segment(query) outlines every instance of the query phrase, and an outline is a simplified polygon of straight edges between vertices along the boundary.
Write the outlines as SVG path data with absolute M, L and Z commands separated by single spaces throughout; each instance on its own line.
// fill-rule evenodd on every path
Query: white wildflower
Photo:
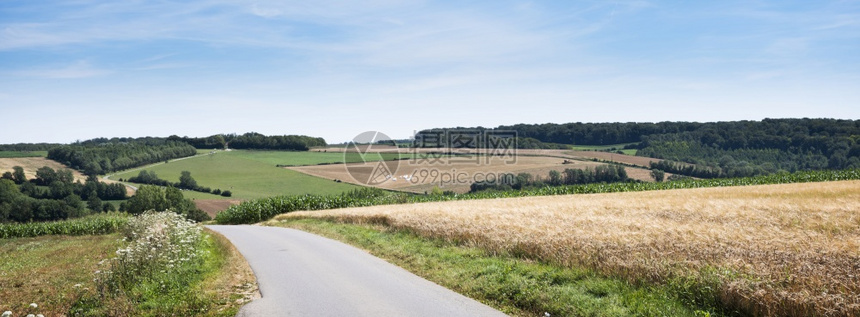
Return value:
M 11 311 L 6 311 L 1 314 L 3 315 L 0 315 L 0 317 L 9 317 L 13 314 L 12 313 Z
M 36 308 L 39 306 L 35 303 L 32 303 L 28 306 L 31 308 Z

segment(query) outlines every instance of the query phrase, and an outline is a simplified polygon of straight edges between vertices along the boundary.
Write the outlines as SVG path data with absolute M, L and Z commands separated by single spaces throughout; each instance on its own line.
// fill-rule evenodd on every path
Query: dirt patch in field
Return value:
M 210 217 L 214 218 L 218 212 L 225 210 L 231 206 L 236 205 L 242 202 L 241 200 L 194 200 L 196 207 L 207 213 Z

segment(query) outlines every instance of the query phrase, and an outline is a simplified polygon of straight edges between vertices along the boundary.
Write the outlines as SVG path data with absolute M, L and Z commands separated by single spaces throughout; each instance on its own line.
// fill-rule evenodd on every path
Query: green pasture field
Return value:
M 47 151 L 0 151 L 0 158 L 10 158 L 31 157 L 47 157 Z
M 234 150 L 232 151 L 220 151 L 212 155 L 207 155 L 140 168 L 114 174 L 110 178 L 116 180 L 137 176 L 140 170 L 154 171 L 160 178 L 173 182 L 177 182 L 182 171 L 189 171 L 200 186 L 232 191 L 232 197 L 228 198 L 210 194 L 187 191 L 182 192 L 186 197 L 197 199 L 252 199 L 280 195 L 315 194 L 337 194 L 358 188 L 358 186 L 318 178 L 287 169 L 275 167 L 276 164 L 289 165 L 306 165 L 310 163 L 332 161 L 337 162 L 332 155 L 337 155 L 342 162 L 342 154 L 334 153 L 269 151 L 252 151 Z

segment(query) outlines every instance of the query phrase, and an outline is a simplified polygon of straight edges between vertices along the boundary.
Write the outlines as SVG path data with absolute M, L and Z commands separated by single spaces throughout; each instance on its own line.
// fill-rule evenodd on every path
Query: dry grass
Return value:
M 723 306 L 757 315 L 778 316 L 860 316 L 860 181 L 833 182 L 622 193 L 447 202 L 292 213 L 277 217 L 323 217 L 349 222 L 377 222 L 432 237 L 439 237 L 482 247 L 493 251 L 518 254 L 569 266 L 583 265 L 597 269 L 607 274 L 626 277 L 632 281 L 669 284 L 693 282 L 696 288 L 715 287 L 711 293 Z
M 62 169 L 68 169 L 72 171 L 75 181 L 79 181 L 83 183 L 86 179 L 85 175 L 78 171 L 71 169 L 64 165 L 52 160 L 42 157 L 28 157 L 24 158 L 0 158 L 0 174 L 6 171 L 12 172 L 14 166 L 21 166 L 24 170 L 25 176 L 29 179 L 36 179 L 36 171 L 40 168 L 47 166 L 55 170 Z
M 0 239 L 0 312 L 9 310 L 14 312 L 14 316 L 25 316 L 29 303 L 36 303 L 39 307 L 31 311 L 41 313 L 47 316 L 64 316 L 79 297 L 86 294 L 93 295 L 96 289 L 93 279 L 95 271 L 103 268 L 98 265 L 99 261 L 110 257 L 120 245 L 119 236 L 115 234 L 94 236 L 47 236 L 32 238 Z
M 214 238 L 218 246 L 224 254 L 224 263 L 219 273 L 212 278 L 205 281 L 201 288 L 213 293 L 211 298 L 217 298 L 219 302 L 219 311 L 230 310 L 237 310 L 243 305 L 251 301 L 260 297 L 255 275 L 246 260 L 230 241 L 221 234 L 206 228 L 206 232 Z M 213 315 L 211 311 L 209 315 Z

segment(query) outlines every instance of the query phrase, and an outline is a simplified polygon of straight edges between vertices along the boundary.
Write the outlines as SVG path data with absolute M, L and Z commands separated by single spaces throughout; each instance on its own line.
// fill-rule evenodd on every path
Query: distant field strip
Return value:
M 185 192 L 189 197 L 198 199 L 252 199 L 278 195 L 319 194 L 338 194 L 358 187 L 353 185 L 335 182 L 274 166 L 278 164 L 291 164 L 291 162 L 306 162 L 326 155 L 326 153 L 271 151 L 250 151 L 232 150 L 178 161 L 142 168 L 143 169 L 156 172 L 160 178 L 173 182 L 177 182 L 182 171 L 189 171 L 198 184 L 214 189 L 229 190 L 234 194 L 229 198 L 216 195 Z M 115 174 L 112 179 L 127 179 L 138 174 L 140 169 Z M 343 154 L 335 154 L 342 158 Z
M 848 181 L 597 194 L 443 202 L 368 207 L 294 213 L 278 216 L 275 220 L 296 217 L 323 218 L 356 223 L 378 223 L 424 235 L 481 247 L 496 252 L 515 254 L 568 266 L 587 266 L 609 275 L 624 277 L 635 283 L 657 283 L 669 285 L 694 300 L 713 301 L 720 306 L 750 314 L 773 316 L 860 316 L 860 180 Z
M 47 155 L 47 151 L 0 151 L 0 158 L 8 158 L 29 157 L 44 157 Z

